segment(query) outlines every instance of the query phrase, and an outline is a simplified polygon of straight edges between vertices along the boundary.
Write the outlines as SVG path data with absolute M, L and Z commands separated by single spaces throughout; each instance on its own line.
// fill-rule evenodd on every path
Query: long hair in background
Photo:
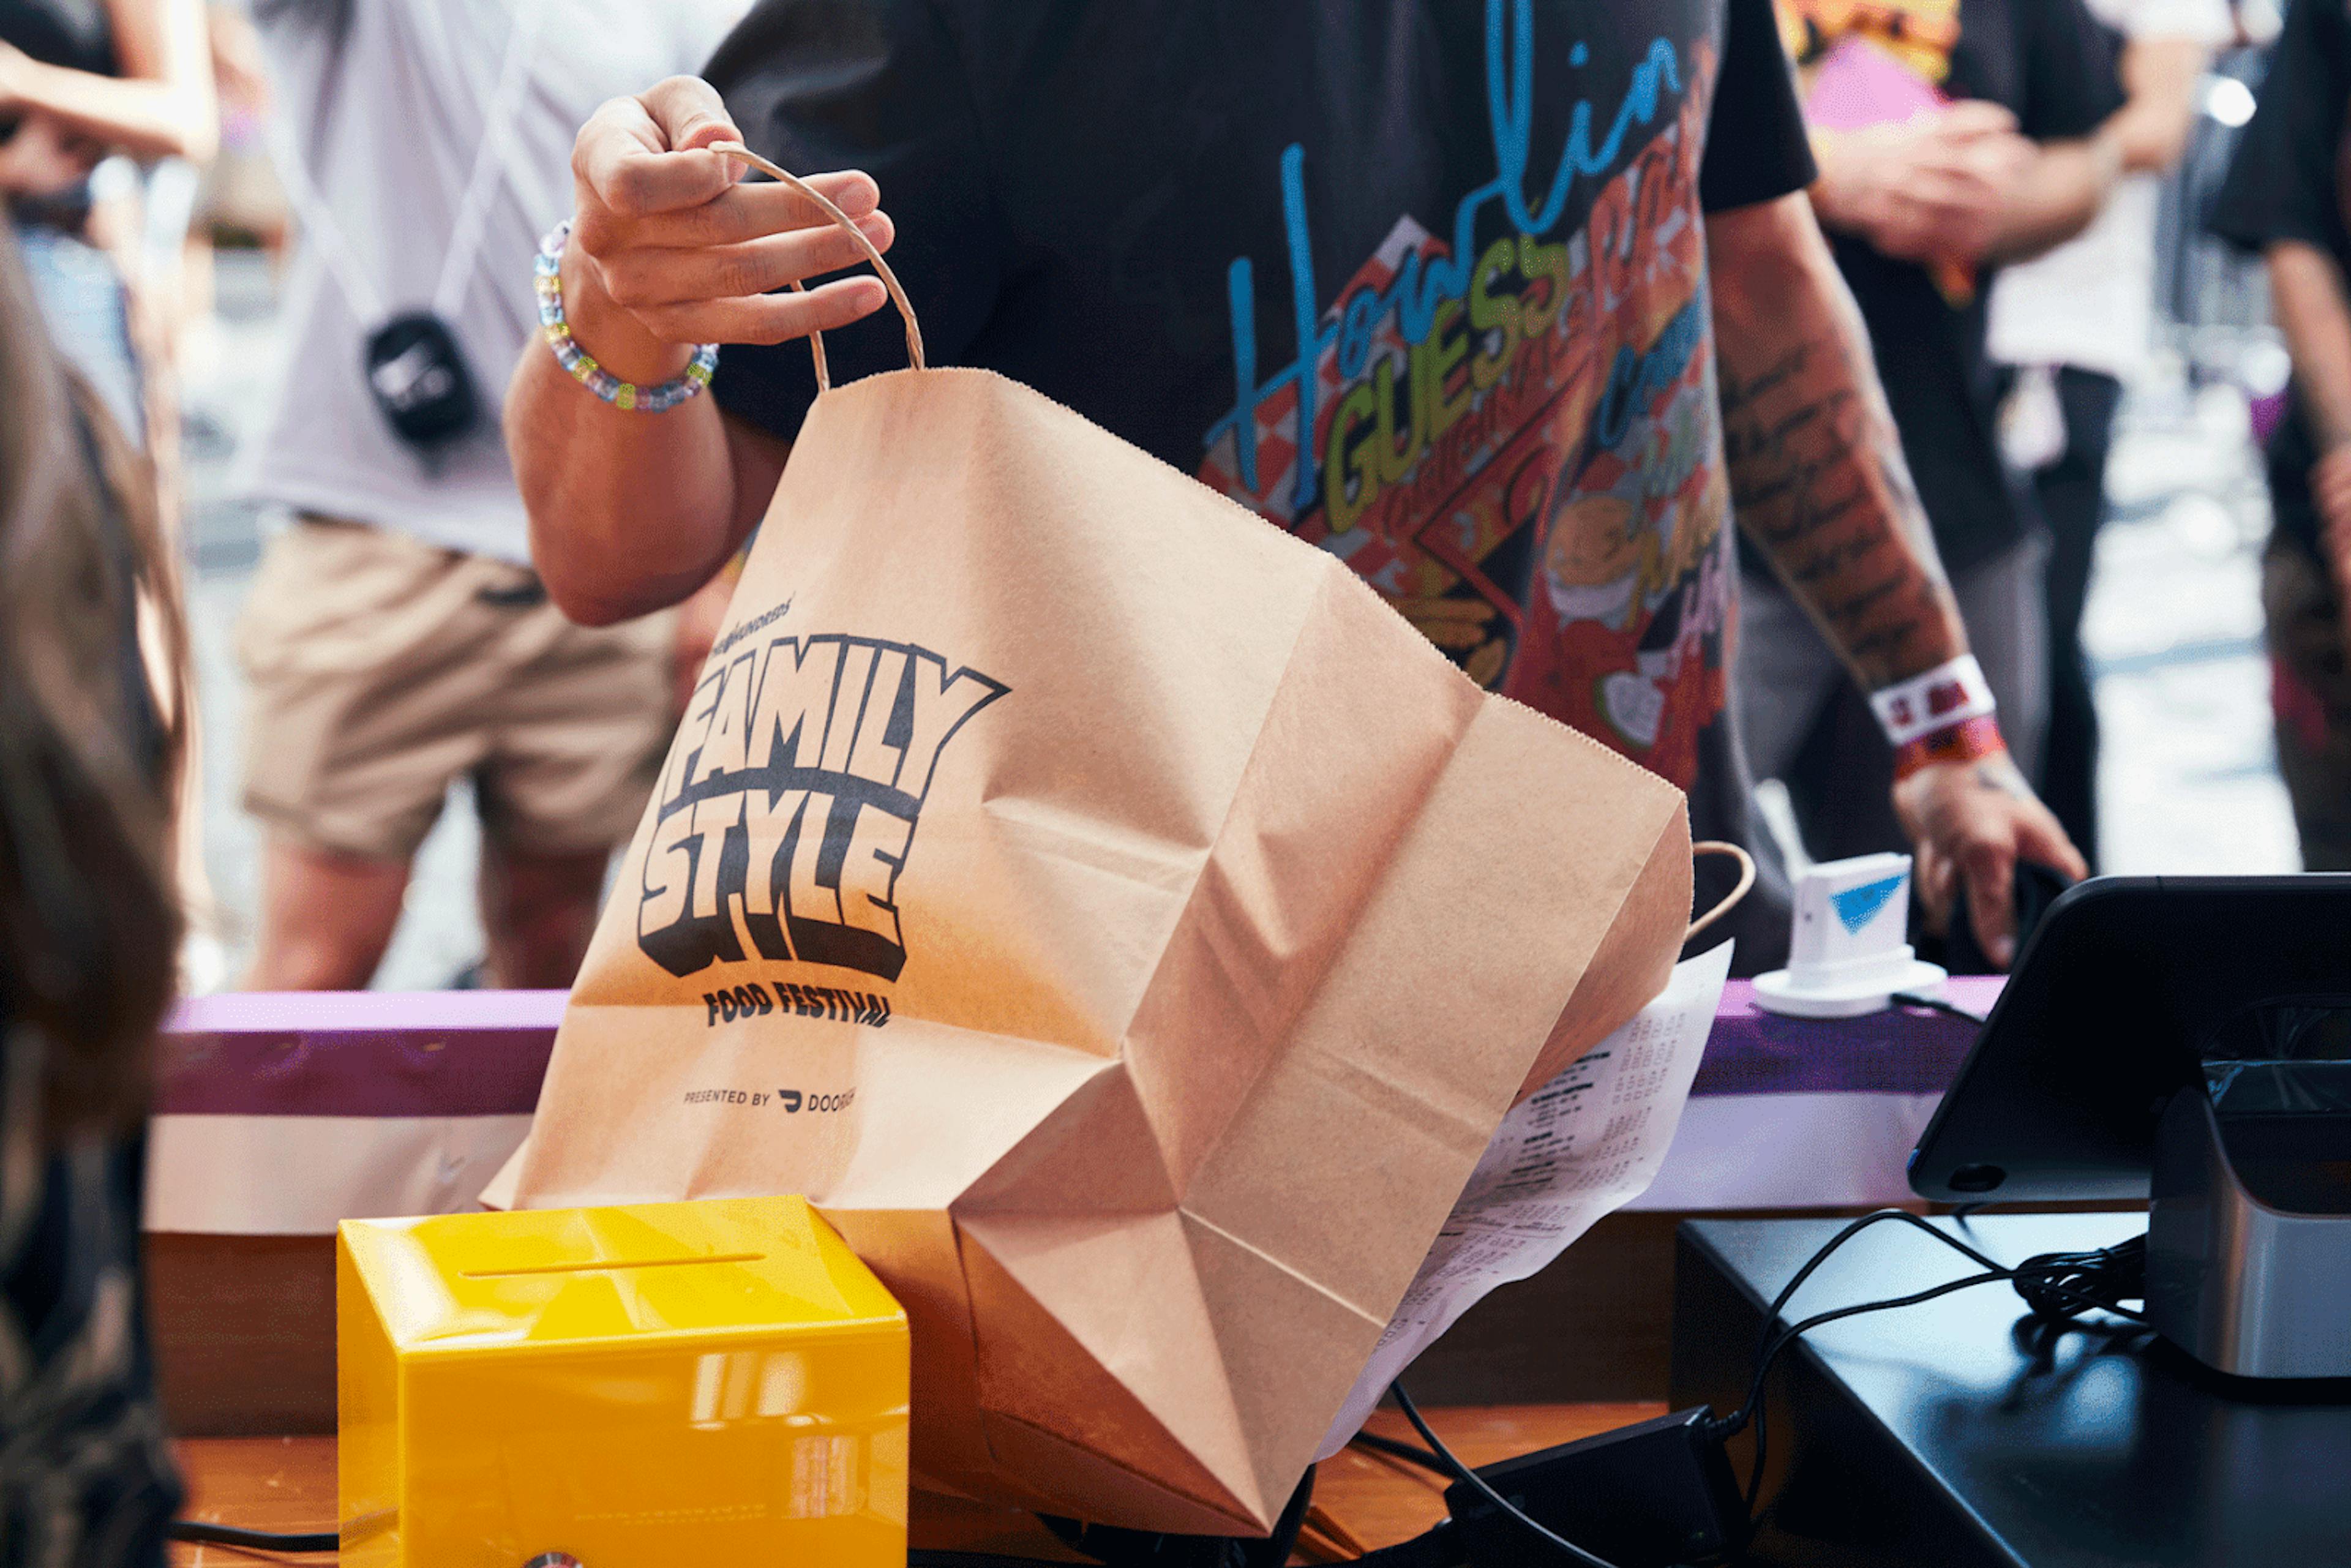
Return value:
M 144 1111 L 147 1045 L 174 990 L 182 915 L 170 869 L 170 810 L 182 764 L 185 641 L 177 576 L 160 541 L 144 465 L 52 351 L 14 244 L 0 225 L 0 1013 L 10 1030 L 31 1027 L 44 1038 L 41 1092 L 51 1137 L 132 1124 Z M 151 653 L 140 652 L 142 620 Z

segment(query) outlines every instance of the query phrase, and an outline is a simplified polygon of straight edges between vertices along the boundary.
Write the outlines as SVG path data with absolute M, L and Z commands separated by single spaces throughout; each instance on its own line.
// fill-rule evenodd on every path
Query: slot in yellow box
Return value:
M 587 1568 L 703 1568 L 726 1562 L 803 1562 L 848 1568 L 905 1562 L 909 1337 L 904 1312 L 835 1233 L 798 1197 L 343 1222 L 338 1246 L 340 1562 L 367 1568 L 515 1568 L 550 1550 L 570 1553 Z

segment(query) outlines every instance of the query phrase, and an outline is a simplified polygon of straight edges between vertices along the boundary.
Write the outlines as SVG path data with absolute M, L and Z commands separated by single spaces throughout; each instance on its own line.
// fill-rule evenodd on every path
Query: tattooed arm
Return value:
M 1866 689 L 1876 689 L 1933 667 L 1966 651 L 1966 637 L 1877 378 L 1858 310 L 1798 197 L 1720 216 L 1709 225 L 1726 452 L 1739 520 Z M 1747 232 L 1758 228 L 1771 244 L 1757 248 Z
M 1941 664 L 1967 651 L 1966 636 L 1877 376 L 1865 326 L 1802 193 L 1709 217 L 1708 246 L 1727 457 L 1737 517 L 1866 691 L 1877 689 Z M 2011 955 L 2013 870 L 2020 857 L 2046 863 L 2078 877 L 2088 868 L 2005 755 L 1975 762 L 1931 765 L 1896 785 L 1896 806 L 1917 846 L 1919 885 L 1931 911 L 1946 912 L 1964 882 L 1972 922 L 1991 955 L 2005 963 Z

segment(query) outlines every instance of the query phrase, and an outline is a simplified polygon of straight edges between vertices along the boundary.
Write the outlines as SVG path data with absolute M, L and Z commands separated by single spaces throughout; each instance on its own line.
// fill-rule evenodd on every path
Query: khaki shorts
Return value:
M 528 852 L 559 854 L 610 850 L 632 835 L 674 727 L 671 664 L 675 618 L 666 612 L 609 629 L 580 628 L 565 620 L 527 569 L 361 525 L 304 517 L 270 543 L 236 631 L 238 654 L 249 681 L 245 802 L 268 827 L 313 847 L 363 856 L 409 860 L 425 839 L 455 780 L 473 780 L 486 833 L 496 842 Z

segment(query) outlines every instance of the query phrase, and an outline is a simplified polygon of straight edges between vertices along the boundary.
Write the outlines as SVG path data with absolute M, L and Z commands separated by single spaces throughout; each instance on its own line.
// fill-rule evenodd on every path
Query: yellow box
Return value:
M 338 1246 L 340 1562 L 372 1568 L 515 1568 L 550 1550 L 570 1553 L 588 1568 L 707 1568 L 725 1563 L 904 1563 L 909 1341 L 904 1312 L 835 1233 L 798 1197 L 343 1222 Z

